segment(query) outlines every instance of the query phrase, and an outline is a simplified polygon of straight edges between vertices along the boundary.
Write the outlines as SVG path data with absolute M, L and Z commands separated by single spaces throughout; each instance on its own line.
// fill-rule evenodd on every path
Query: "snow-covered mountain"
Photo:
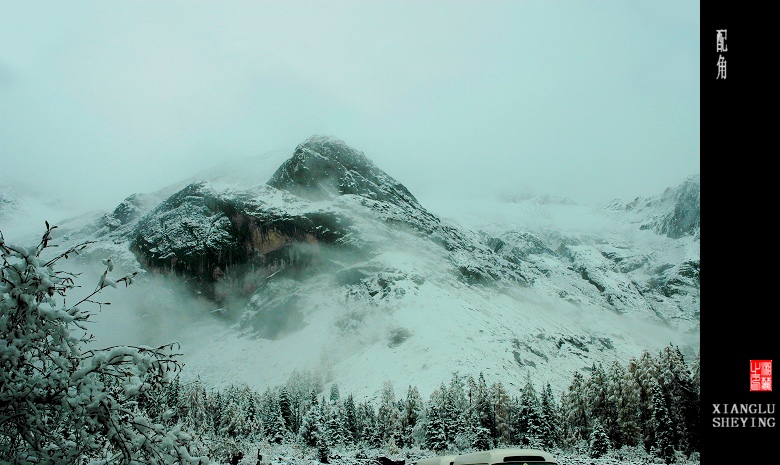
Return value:
M 100 312 L 97 333 L 112 341 L 153 343 L 181 340 L 187 376 L 197 376 L 213 386 L 246 382 L 260 389 L 283 383 L 294 370 L 321 370 L 327 382 L 337 382 L 342 391 L 369 396 L 376 394 L 385 380 L 392 380 L 399 392 L 414 384 L 424 396 L 457 371 L 522 387 L 529 372 L 533 379 L 564 390 L 574 370 L 587 370 L 595 363 L 625 362 L 645 350 L 656 351 L 671 342 L 691 356 L 699 346 L 699 177 L 652 198 L 594 208 L 554 199 L 528 198 L 486 205 L 424 205 L 405 187 L 362 154 L 336 138 L 315 136 L 300 144 L 285 162 L 280 153 L 221 166 L 158 192 L 129 196 L 114 211 L 61 224 L 60 241 L 96 240 L 94 256 L 113 255 L 123 268 L 144 270 L 139 283 L 110 297 L 125 313 Z

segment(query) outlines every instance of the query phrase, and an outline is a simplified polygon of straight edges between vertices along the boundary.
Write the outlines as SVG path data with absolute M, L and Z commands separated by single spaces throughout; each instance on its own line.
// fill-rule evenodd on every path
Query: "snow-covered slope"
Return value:
M 116 308 L 130 308 L 123 313 L 102 312 L 96 333 L 112 342 L 182 342 L 187 374 L 214 385 L 246 382 L 260 388 L 283 383 L 294 370 L 319 370 L 328 382 L 337 382 L 342 391 L 372 397 L 386 380 L 392 380 L 399 392 L 414 384 L 424 396 L 456 372 L 484 376 L 520 387 L 529 372 L 535 380 L 564 390 L 574 370 L 587 370 L 595 363 L 626 362 L 628 358 L 673 343 L 691 355 L 699 348 L 699 260 L 698 183 L 668 191 L 657 198 L 600 208 L 534 198 L 486 205 L 421 204 L 404 186 L 372 163 L 363 153 L 332 137 L 314 136 L 301 144 L 283 164 L 278 155 L 221 166 L 156 193 L 132 195 L 114 210 L 91 221 L 62 225 L 61 241 L 97 240 L 94 256 L 113 255 L 121 267 L 145 270 L 136 286 L 111 294 Z

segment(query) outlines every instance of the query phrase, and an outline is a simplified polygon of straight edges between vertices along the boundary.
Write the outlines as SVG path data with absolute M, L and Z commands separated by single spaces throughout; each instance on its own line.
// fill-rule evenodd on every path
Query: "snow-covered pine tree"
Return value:
M 571 448 L 580 441 L 588 440 L 589 436 L 588 419 L 584 377 L 576 370 L 573 375 L 573 379 L 566 392 L 562 393 L 561 404 L 561 413 L 564 427 L 563 434 L 565 445 Z
M 606 454 L 610 447 L 610 441 L 599 419 L 595 418 L 593 421 L 593 425 L 591 431 L 589 441 L 589 453 L 591 458 L 599 458 Z
M 691 380 L 693 392 L 693 396 L 695 403 L 695 407 L 692 412 L 694 416 L 689 432 L 691 433 L 690 442 L 693 450 L 699 451 L 701 446 L 701 438 L 700 434 L 701 424 L 701 409 L 700 372 L 700 352 L 697 352 L 691 367 Z
M 331 386 L 330 391 L 330 402 L 333 404 L 337 403 L 340 399 L 340 395 L 339 390 L 337 383 L 334 382 Z
M 263 427 L 262 422 L 262 414 L 260 406 L 260 402 L 258 393 L 247 385 L 243 385 L 242 389 L 242 393 L 245 398 L 245 405 L 247 422 L 247 426 L 250 431 L 251 436 L 257 436 L 262 434 Z
M 279 405 L 280 413 L 285 423 L 285 427 L 288 431 L 292 431 L 293 422 L 292 419 L 292 407 L 290 395 L 286 387 L 282 387 L 279 394 Z
M 284 442 L 288 436 L 289 432 L 285 421 L 280 411 L 275 420 L 275 424 L 272 429 L 272 433 L 269 437 L 270 442 L 280 444 Z
M 427 448 L 427 440 L 429 421 L 426 403 L 422 401 L 418 417 L 415 425 L 412 430 L 412 441 L 410 447 Z
M 669 464 L 675 462 L 674 445 L 674 428 L 669 413 L 668 407 L 666 403 L 665 396 L 659 383 L 653 382 L 651 386 L 651 407 L 652 411 L 651 418 L 651 424 L 653 431 L 654 442 L 650 444 L 651 452 L 658 457 L 664 459 L 665 463 Z
M 221 412 L 219 423 L 220 427 L 217 431 L 219 435 L 234 439 L 248 436 L 252 431 L 252 426 L 248 420 L 247 415 L 247 398 L 244 389 L 231 385 L 226 390 L 224 396 L 224 406 Z
M 472 386 L 469 394 L 471 399 L 470 414 L 471 419 L 470 424 L 473 428 L 472 447 L 478 450 L 487 450 L 492 448 L 496 434 L 495 419 L 495 412 L 491 403 L 484 375 L 480 373 L 476 382 Z
M 541 407 L 536 390 L 528 373 L 525 385 L 521 392 L 516 424 L 519 434 L 520 444 L 531 447 L 537 447 L 542 441 Z
M 594 363 L 586 383 L 586 389 L 588 412 L 591 425 L 596 418 L 600 421 L 603 427 L 606 422 L 605 420 L 609 414 L 607 401 L 606 374 L 601 364 L 597 365 Z
M 416 387 L 409 385 L 407 391 L 406 397 L 403 402 L 401 422 L 402 430 L 402 441 L 405 446 L 410 447 L 414 444 L 413 432 L 423 408 L 423 401 Z
M 317 393 L 321 392 L 322 386 L 321 374 L 312 372 L 305 370 L 304 371 L 294 370 L 288 378 L 287 382 L 284 386 L 289 396 L 291 413 L 290 418 L 290 431 L 296 434 L 298 433 L 304 415 L 308 412 L 313 392 L 316 398 Z
M 362 443 L 369 447 L 381 447 L 382 443 L 382 436 L 377 425 L 377 418 L 375 409 L 372 403 L 368 400 L 359 404 L 358 411 L 359 425 L 362 425 L 362 431 L 360 437 Z
M 380 404 L 377 413 L 377 428 L 383 443 L 387 443 L 393 441 L 397 445 L 402 443 L 402 434 L 401 413 L 397 406 L 393 386 L 389 380 L 383 383 L 381 394 Z
M 275 394 L 269 386 L 260 396 L 259 401 L 259 414 L 261 418 L 262 434 L 266 437 L 272 437 L 275 433 L 276 423 L 275 419 L 279 412 L 278 403 L 277 405 L 278 400 Z
M 208 416 L 208 422 L 215 432 L 220 430 L 221 426 L 220 422 L 222 418 L 222 411 L 224 407 L 223 394 L 218 390 L 212 389 L 210 395 L 207 396 L 205 405 Z
M 551 449 L 560 445 L 560 412 L 549 381 L 542 392 L 540 402 L 541 406 L 540 415 L 541 429 L 540 427 L 541 439 L 541 444 L 544 449 Z
M 633 374 L 636 369 L 636 360 L 632 358 L 624 371 L 624 376 L 618 408 L 618 421 L 623 440 L 623 444 L 632 447 L 638 446 L 642 441 L 639 413 L 640 409 L 640 390 L 636 378 Z
M 317 448 L 317 453 L 318 459 L 320 463 L 325 463 L 325 464 L 329 463 L 330 448 L 324 436 L 318 437 L 316 446 Z
M 465 379 L 456 372 L 452 376 L 449 385 L 445 390 L 443 386 L 440 387 L 443 401 L 439 409 L 444 425 L 448 442 L 454 444 L 458 437 L 467 433 L 467 418 L 465 414 L 468 410 L 469 405 L 464 387 Z
M 316 399 L 316 393 L 315 393 L 308 412 L 304 415 L 299 432 L 299 435 L 305 445 L 312 447 L 318 447 L 320 439 L 324 440 L 323 421 L 320 408 Z
M 347 397 L 344 403 L 344 414 L 345 442 L 348 444 L 355 444 L 359 439 L 359 434 L 360 430 L 358 420 L 357 409 L 354 402 L 354 398 L 351 392 Z
M 199 377 L 196 380 L 185 387 L 183 395 L 184 398 L 185 422 L 190 430 L 202 433 L 208 429 L 207 420 L 208 417 L 206 409 L 206 392 Z
M 682 354 L 679 349 L 670 345 L 662 349 L 658 359 L 659 373 L 659 382 L 662 388 L 662 392 L 668 397 L 667 402 L 669 409 L 670 420 L 674 428 L 673 444 L 675 448 L 688 454 L 698 449 L 698 401 L 692 377 Z
M 610 440 L 611 447 L 618 450 L 625 442 L 624 434 L 621 427 L 620 418 L 620 408 L 624 391 L 625 371 L 621 365 L 616 361 L 611 364 L 609 368 L 605 373 L 605 411 L 601 419 L 604 430 Z
M 691 369 L 692 379 L 695 393 L 697 398 L 700 398 L 701 391 L 700 390 L 701 379 L 700 376 L 700 367 L 701 363 L 700 356 L 700 350 L 696 355 L 692 364 Z
M 655 443 L 654 430 L 652 423 L 652 385 L 657 382 L 658 376 L 658 370 L 657 361 L 648 351 L 644 351 L 636 363 L 633 367 L 633 375 L 639 390 L 639 423 L 642 434 L 642 441 L 647 451 L 649 451 L 650 446 Z
M 102 350 L 86 348 L 93 341 L 86 328 L 92 314 L 84 308 L 92 304 L 101 307 L 109 303 L 97 301 L 95 296 L 108 286 L 130 285 L 136 273 L 115 280 L 109 275 L 115 266 L 110 259 L 105 261 L 106 268 L 94 290 L 74 305 L 67 305 L 65 296 L 76 287 L 76 274 L 56 269 L 60 261 L 85 250 L 90 243 L 83 243 L 47 259 L 54 229 L 48 223 L 38 246 L 27 247 L 8 244 L 0 231 L 0 332 L 4 340 L 0 347 L 0 461 L 12 464 L 43 463 L 52 464 L 93 463 L 143 463 L 152 464 L 197 463 L 201 458 L 190 456 L 189 445 L 191 437 L 182 431 L 181 426 L 167 427 L 161 423 L 166 418 L 151 418 L 138 408 L 139 396 L 144 393 L 159 392 L 179 369 L 173 344 L 160 347 L 141 347 L 119 346 Z
M 490 389 L 490 397 L 495 417 L 496 443 L 500 446 L 506 446 L 512 443 L 512 430 L 511 426 L 512 416 L 512 403 L 508 393 L 500 381 L 493 384 Z
M 334 446 L 344 445 L 346 442 L 346 435 L 344 421 L 344 411 L 343 404 L 338 401 L 338 396 L 336 399 L 330 406 L 328 412 L 328 416 L 326 424 L 326 436 L 329 445 Z
M 426 447 L 434 451 L 439 452 L 446 450 L 448 446 L 445 424 L 438 407 L 434 401 L 428 404 L 427 414 L 428 420 L 428 425 L 426 433 Z

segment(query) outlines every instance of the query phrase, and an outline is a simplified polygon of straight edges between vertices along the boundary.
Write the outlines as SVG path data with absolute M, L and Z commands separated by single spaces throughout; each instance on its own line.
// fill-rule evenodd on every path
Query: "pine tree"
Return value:
M 360 425 L 359 427 L 357 411 L 352 393 L 350 393 L 344 403 L 344 411 L 345 441 L 349 444 L 355 444 L 359 439 Z
M 491 401 L 495 415 L 496 441 L 498 445 L 506 446 L 512 443 L 512 430 L 511 426 L 512 418 L 512 403 L 508 393 L 501 382 L 497 382 L 491 386 Z
M 442 395 L 442 403 L 439 410 L 444 423 L 447 439 L 449 443 L 454 443 L 458 437 L 466 434 L 467 417 L 463 414 L 468 411 L 469 405 L 464 387 L 465 380 L 457 372 L 453 374 L 447 389 L 443 385 L 439 388 Z
M 215 432 L 220 430 L 221 426 L 220 422 L 222 418 L 222 412 L 224 408 L 223 396 L 220 391 L 212 389 L 211 394 L 206 399 L 206 410 L 208 414 L 209 422 Z
M 604 370 L 601 364 L 597 365 L 594 364 L 591 370 L 591 373 L 586 383 L 586 387 L 588 411 L 588 416 L 591 420 L 591 424 L 597 418 L 603 426 L 606 422 L 607 417 L 609 416 L 607 400 L 606 375 Z
M 472 443 L 472 447 L 478 450 L 486 450 L 493 447 L 493 439 L 496 435 L 496 424 L 495 415 L 483 374 L 481 372 L 476 383 L 470 390 L 471 404 L 470 414 L 471 418 L 470 424 L 474 427 Z
M 362 424 L 361 442 L 370 447 L 381 447 L 382 443 L 382 436 L 378 427 L 376 413 L 372 403 L 369 400 L 361 403 L 358 409 L 359 415 L 359 423 Z
M 280 444 L 284 442 L 289 433 L 286 423 L 280 411 L 274 420 L 274 425 L 271 429 L 271 433 L 269 436 L 270 442 Z
M 597 418 L 593 420 L 593 425 L 589 440 L 589 450 L 591 458 L 599 458 L 606 454 L 609 449 L 610 441 L 599 419 Z
M 207 427 L 206 422 L 207 418 L 206 403 L 206 392 L 199 377 L 183 393 L 186 413 L 185 417 L 185 421 L 191 430 L 200 431 L 204 431 Z
M 427 410 L 428 422 L 428 427 L 426 433 L 426 446 L 433 451 L 440 452 L 446 450 L 448 446 L 445 424 L 438 407 L 435 403 L 430 403 Z
M 304 444 L 313 447 L 317 447 L 322 439 L 324 442 L 324 431 L 323 420 L 318 403 L 312 403 L 308 411 L 302 420 L 299 434 Z
M 286 387 L 282 387 L 280 391 L 279 398 L 279 405 L 280 413 L 284 421 L 285 427 L 287 430 L 292 431 L 293 429 L 293 412 L 291 400 L 290 395 Z
M 403 408 L 401 413 L 402 439 L 404 445 L 409 447 L 414 443 L 413 432 L 423 408 L 423 404 L 422 399 L 416 387 L 409 385 L 407 391 L 406 397 L 403 403 Z
M 221 411 L 219 422 L 220 426 L 218 432 L 220 435 L 235 439 L 235 438 L 247 436 L 251 431 L 251 425 L 247 419 L 246 399 L 243 390 L 231 385 L 226 391 L 224 397 L 225 404 Z
M 624 372 L 621 394 L 619 399 L 618 412 L 618 421 L 623 440 L 623 444 L 633 447 L 639 445 L 642 440 L 642 436 L 640 426 L 640 390 L 636 378 L 633 374 L 636 370 L 636 360 L 632 358 L 629 362 L 627 368 Z
M 572 446 L 581 441 L 586 440 L 589 436 L 587 406 L 585 392 L 584 379 L 581 373 L 574 371 L 572 382 L 565 393 L 562 395 L 561 406 L 562 416 L 563 420 L 565 441 L 568 446 Z
M 395 444 L 402 444 L 402 435 L 401 414 L 396 403 L 393 387 L 391 381 L 385 381 L 382 388 L 380 405 L 377 414 L 377 428 L 383 444 L 392 440 Z
M 330 452 L 328 444 L 324 437 L 318 437 L 316 446 L 317 448 L 318 458 L 320 463 L 329 463 L 329 456 Z
M 276 397 L 270 388 L 268 388 L 260 395 L 259 404 L 259 414 L 261 418 L 261 428 L 262 432 L 265 437 L 272 437 L 276 431 L 276 417 L 279 411 Z
M 541 426 L 541 445 L 546 449 L 551 449 L 560 445 L 560 425 L 559 418 L 560 412 L 551 387 L 550 383 L 547 383 L 545 388 L 542 392 L 541 399 L 541 412 L 540 416 Z
M 651 389 L 651 407 L 652 411 L 651 418 L 651 423 L 654 433 L 654 441 L 651 445 L 651 451 L 658 457 L 664 459 L 665 463 L 669 464 L 674 462 L 674 430 L 669 413 L 668 407 L 661 387 L 659 383 L 653 382 Z
M 326 427 L 328 443 L 333 446 L 342 445 L 346 443 L 346 437 L 343 405 L 337 402 L 330 406 Z
M 692 417 L 689 421 L 690 444 L 693 451 L 700 451 L 700 446 L 701 412 L 700 407 L 701 403 L 700 380 L 700 352 L 697 352 L 696 356 L 692 364 L 691 371 L 691 380 L 692 398 L 695 405 L 688 412 Z
M 527 375 L 526 383 L 521 393 L 519 403 L 517 427 L 519 435 L 520 444 L 534 447 L 541 443 L 542 439 L 542 428 L 540 412 L 541 408 L 536 391 L 531 380 L 530 375 Z
M 340 400 L 340 397 L 338 385 L 334 382 L 331 386 L 330 391 L 330 402 L 335 404 L 336 403 Z
M 624 434 L 621 427 L 620 416 L 620 412 L 624 390 L 625 372 L 622 366 L 618 363 L 614 361 L 605 375 L 605 409 L 601 421 L 605 432 L 610 440 L 611 447 L 618 450 L 625 442 Z
M 665 395 L 669 406 L 669 416 L 673 427 L 673 444 L 675 448 L 689 454 L 698 448 L 698 398 L 691 374 L 679 349 L 671 346 L 664 347 L 659 355 L 658 363 L 659 369 L 659 382 Z
M 242 386 L 243 406 L 245 410 L 245 414 L 247 423 L 247 428 L 249 431 L 248 435 L 255 435 L 262 432 L 262 414 L 260 410 L 258 394 L 247 385 Z
M 290 406 L 290 431 L 296 434 L 298 433 L 303 418 L 308 411 L 311 404 L 312 392 L 316 398 L 317 393 L 321 392 L 321 379 L 320 375 L 307 371 L 294 370 L 288 379 L 285 388 L 289 396 Z
M 697 353 L 692 365 L 691 372 L 692 370 L 692 379 L 695 393 L 697 398 L 700 398 L 701 391 L 700 390 L 701 385 L 700 374 L 700 367 L 701 363 L 700 358 L 700 351 Z
M 642 442 L 649 453 L 650 446 L 655 443 L 654 430 L 652 423 L 652 385 L 657 382 L 658 376 L 658 369 L 657 362 L 649 352 L 644 351 L 635 365 L 633 375 L 639 390 L 639 423 L 642 434 Z

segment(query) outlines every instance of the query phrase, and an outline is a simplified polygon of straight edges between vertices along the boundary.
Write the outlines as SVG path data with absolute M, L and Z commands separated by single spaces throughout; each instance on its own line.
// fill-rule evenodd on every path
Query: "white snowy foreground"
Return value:
M 266 442 L 261 444 L 257 444 L 245 451 L 243 458 L 239 460 L 238 465 L 258 465 L 257 455 L 258 451 L 262 454 L 262 465 L 318 465 L 322 463 L 318 459 L 316 449 L 292 444 L 270 444 Z M 374 465 L 379 457 L 385 457 L 400 464 L 403 459 L 405 465 L 413 465 L 420 459 L 435 456 L 431 451 L 416 449 L 403 449 L 394 453 L 379 449 L 366 449 L 354 450 L 332 449 L 329 458 L 329 465 Z M 626 448 L 619 451 L 609 451 L 605 456 L 598 458 L 592 458 L 586 454 L 578 454 L 556 450 L 550 451 L 557 460 L 560 465 L 645 465 L 653 463 L 665 463 L 660 459 L 652 457 L 643 451 L 630 448 Z M 675 464 L 682 465 L 700 465 L 700 460 L 680 458 Z M 229 456 L 215 463 L 229 465 Z

